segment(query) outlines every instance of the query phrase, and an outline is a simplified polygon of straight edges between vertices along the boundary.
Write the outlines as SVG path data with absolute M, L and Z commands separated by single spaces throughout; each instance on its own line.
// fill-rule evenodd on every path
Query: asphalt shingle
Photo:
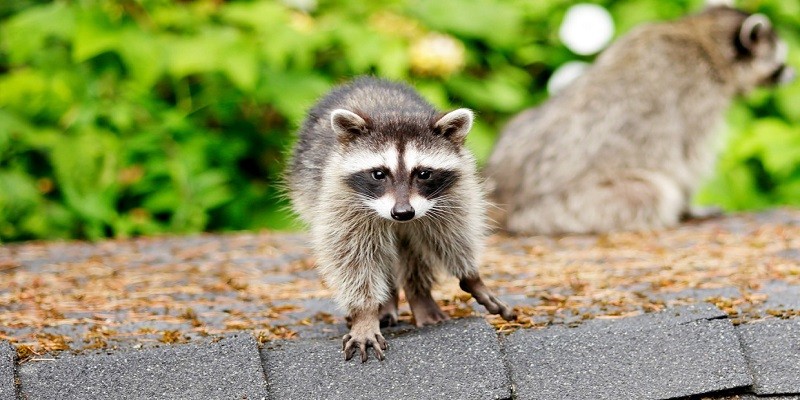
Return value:
M 774 281 L 764 285 L 759 292 L 768 295 L 767 299 L 761 304 L 757 307 L 763 311 L 772 309 L 777 310 L 800 309 L 800 286 L 794 285 L 790 285 L 784 282 L 778 281 Z
M 16 397 L 15 376 L 15 372 L 16 352 L 12 346 L 6 341 L 0 341 L 0 399 L 12 399 Z
M 739 394 L 727 394 L 714 396 L 703 397 L 698 400 L 800 400 L 800 396 L 790 395 L 785 396 L 781 395 L 773 396 L 757 396 L 753 394 L 749 393 L 743 393 Z
M 326 399 L 420 399 L 427 398 L 502 399 L 511 397 L 511 387 L 503 362 L 499 343 L 493 330 L 482 318 L 469 318 L 449 322 L 436 326 L 387 335 L 389 345 L 384 362 L 378 361 L 371 352 L 370 359 L 364 364 L 355 358 L 348 362 L 344 361 L 340 340 L 305 340 L 273 343 L 261 351 L 269 384 L 270 397 L 277 399 L 301 399 L 318 398 L 323 392 Z
M 659 313 L 611 321 L 598 321 L 573 329 L 559 327 L 543 330 L 521 330 L 507 337 L 506 353 L 518 399 L 617 399 L 621 398 L 662 399 L 695 395 L 751 385 L 752 381 L 733 326 L 720 310 L 706 303 L 669 309 Z
M 238 335 L 224 338 L 216 342 L 169 346 L 117 353 L 74 356 L 65 356 L 52 361 L 29 362 L 22 365 L 19 370 L 22 397 L 30 400 L 41 399 L 106 399 L 110 398 L 143 399 L 265 399 L 267 395 L 266 383 L 256 341 L 251 335 Z
M 737 327 L 746 356 L 750 364 L 754 379 L 753 391 L 758 395 L 777 394 L 800 394 L 800 319 L 782 320 L 775 319 L 747 324 Z

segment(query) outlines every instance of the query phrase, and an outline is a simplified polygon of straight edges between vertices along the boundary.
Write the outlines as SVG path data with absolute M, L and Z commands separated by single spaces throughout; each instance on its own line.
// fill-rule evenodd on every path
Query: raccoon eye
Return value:
M 422 170 L 417 173 L 418 178 L 422 180 L 426 180 L 430 178 L 431 176 L 431 171 L 427 170 Z
M 382 180 L 386 178 L 386 175 L 384 171 L 380 170 L 374 170 L 376 171 L 372 171 L 372 177 L 376 180 Z

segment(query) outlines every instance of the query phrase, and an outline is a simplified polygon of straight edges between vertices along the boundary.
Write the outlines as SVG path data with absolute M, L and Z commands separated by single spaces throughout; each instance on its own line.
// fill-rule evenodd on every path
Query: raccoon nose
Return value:
M 391 213 L 392 218 L 398 221 L 408 221 L 412 219 L 415 215 L 415 211 L 413 207 L 409 204 L 403 205 L 396 205 L 392 208 Z

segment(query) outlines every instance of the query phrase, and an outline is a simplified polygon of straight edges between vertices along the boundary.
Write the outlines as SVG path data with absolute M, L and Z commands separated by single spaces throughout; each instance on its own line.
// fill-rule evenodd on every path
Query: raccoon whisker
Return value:
M 463 206 L 458 205 L 440 204 L 442 205 L 438 204 L 430 208 L 433 209 L 437 209 L 442 210 L 446 209 L 451 210 L 464 210 Z
M 435 210 L 446 211 L 444 210 L 455 212 L 462 211 L 465 209 L 461 206 L 457 205 L 440 205 L 438 204 L 431 207 L 431 210 Z
M 459 213 L 457 209 L 448 209 L 436 208 L 432 208 L 427 212 L 431 214 L 446 216 L 458 215 Z
M 449 219 L 454 216 L 458 216 L 458 213 L 446 210 L 438 210 L 430 209 L 426 215 L 426 216 L 430 216 L 434 221 L 443 223 L 447 223 Z

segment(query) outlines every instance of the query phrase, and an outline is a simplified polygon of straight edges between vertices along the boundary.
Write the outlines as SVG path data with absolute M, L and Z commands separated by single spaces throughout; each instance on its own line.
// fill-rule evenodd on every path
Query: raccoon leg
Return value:
M 419 289 L 413 289 L 410 291 L 406 289 L 407 296 L 414 318 L 415 324 L 418 328 L 427 325 L 433 325 L 449 319 L 449 316 L 443 312 L 433 298 L 430 291 L 414 292 Z M 414 293 L 410 295 L 407 293 Z
M 350 332 L 342 338 L 342 346 L 346 360 L 350 360 L 356 352 L 360 352 L 362 362 L 366 362 L 368 346 L 372 348 L 379 361 L 384 359 L 383 350 L 387 349 L 386 341 L 380 331 L 380 306 L 390 299 L 394 280 L 392 270 L 397 261 L 397 252 L 394 248 L 395 238 L 383 231 L 361 232 L 355 231 L 348 235 L 323 226 L 312 231 L 319 272 L 328 284 L 335 289 L 335 298 L 340 307 L 344 309 L 349 317 Z M 355 243 L 347 238 L 355 236 L 371 239 Z M 382 233 L 386 236 L 377 236 Z
M 438 249 L 438 254 L 448 254 L 447 259 L 441 259 L 447 270 L 460 280 L 459 284 L 462 290 L 471 294 L 476 301 L 487 309 L 490 313 L 499 315 L 507 321 L 516 320 L 516 315 L 511 307 L 497 298 L 482 280 L 479 273 L 476 252 L 479 242 L 483 239 L 482 232 L 477 229 L 469 229 L 469 226 L 463 226 L 453 225 L 450 229 L 434 233 L 425 239 L 431 249 Z
M 664 174 L 654 172 L 632 171 L 621 171 L 614 175 L 595 175 L 586 177 L 565 188 L 562 192 L 553 193 L 540 197 L 535 201 L 521 205 L 508 216 L 507 225 L 511 232 L 532 234 L 595 233 L 615 231 L 629 231 L 659 229 L 676 225 L 682 212 L 686 206 L 684 197 L 678 184 Z
M 476 274 L 474 277 L 469 277 L 461 278 L 459 284 L 460 288 L 473 296 L 477 302 L 486 308 L 488 312 L 499 315 L 507 321 L 512 321 L 517 319 L 516 315 L 512 308 L 497 298 L 489 288 L 485 285 L 480 276 Z
M 380 328 L 397 325 L 398 320 L 398 308 L 399 296 L 397 287 L 393 284 L 389 299 L 382 303 L 379 310 L 380 320 Z
M 405 293 L 411 309 L 417 327 L 436 324 L 450 318 L 438 307 L 431 294 L 431 290 L 435 282 L 435 272 L 429 263 L 424 259 L 423 252 L 411 248 L 409 242 L 401 244 L 399 268 L 403 283 Z
M 395 326 L 399 320 L 398 313 L 399 296 L 397 287 L 393 286 L 391 290 L 390 296 L 386 301 L 381 304 L 379 311 L 380 328 Z M 352 328 L 354 316 L 348 314 L 345 318 L 348 328 Z

